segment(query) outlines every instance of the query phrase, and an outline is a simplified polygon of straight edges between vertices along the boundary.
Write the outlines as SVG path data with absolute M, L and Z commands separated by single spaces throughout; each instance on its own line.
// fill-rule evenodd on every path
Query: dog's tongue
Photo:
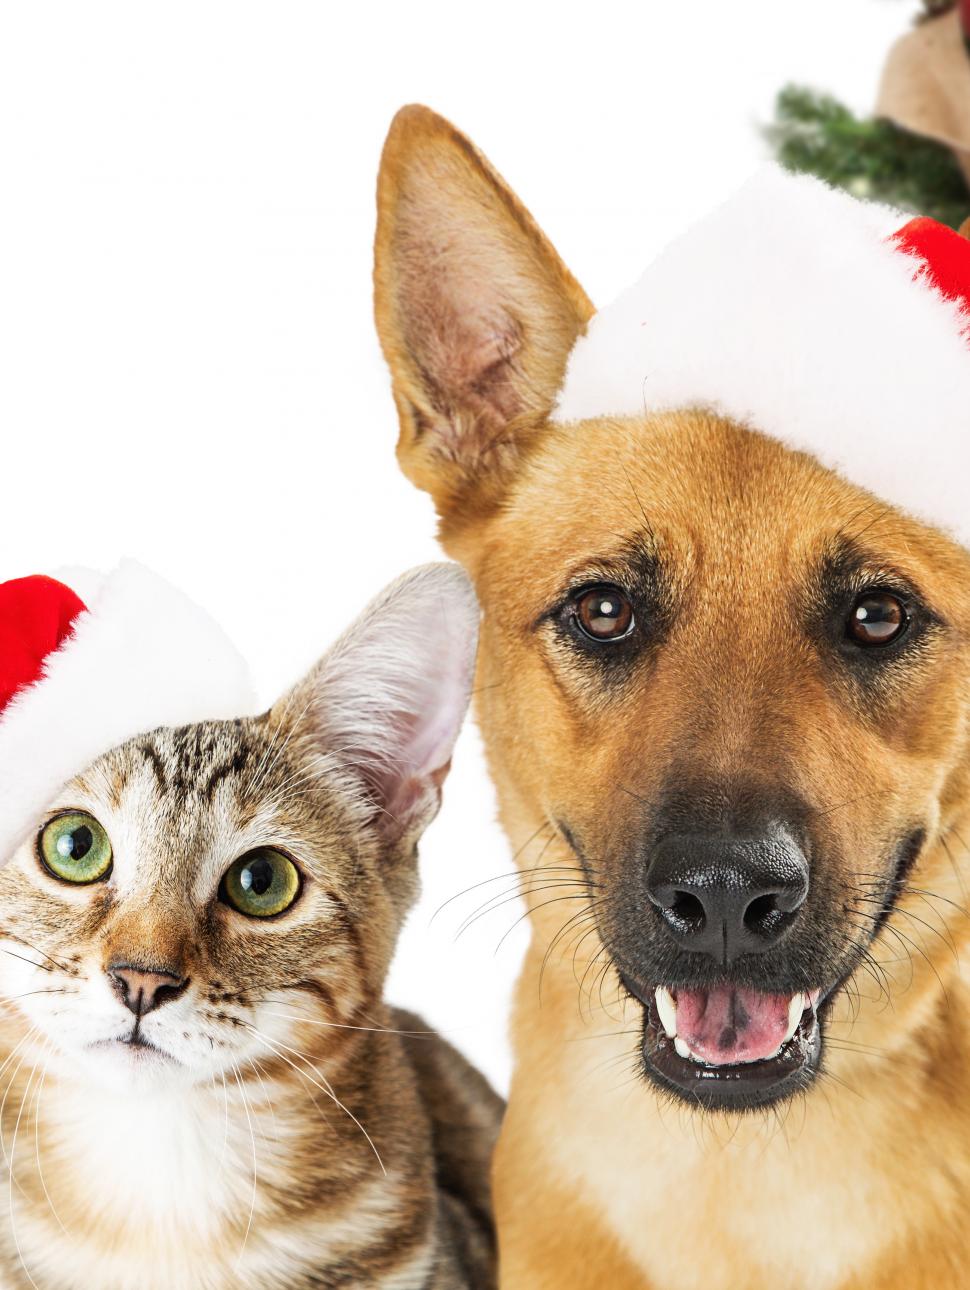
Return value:
M 759 1061 L 775 1055 L 786 1036 L 789 1026 L 789 1007 L 791 996 L 773 995 L 731 986 L 721 986 L 709 991 L 678 989 L 676 993 L 677 1032 L 688 1044 L 694 1056 L 710 1065 L 724 1065 Z

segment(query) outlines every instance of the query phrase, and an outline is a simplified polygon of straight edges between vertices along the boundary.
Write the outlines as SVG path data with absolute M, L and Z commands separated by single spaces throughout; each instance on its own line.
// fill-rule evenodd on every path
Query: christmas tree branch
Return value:
M 970 187 L 952 152 L 943 145 L 908 132 L 883 119 L 858 119 L 849 109 L 830 96 L 802 87 L 788 86 L 778 96 L 774 123 L 765 131 L 781 164 L 793 171 L 813 174 L 858 196 L 885 202 L 915 213 L 928 215 L 957 229 L 970 212 Z

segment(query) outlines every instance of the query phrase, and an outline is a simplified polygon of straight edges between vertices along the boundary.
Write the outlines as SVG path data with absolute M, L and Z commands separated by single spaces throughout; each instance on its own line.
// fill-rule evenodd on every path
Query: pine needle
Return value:
M 928 215 L 957 229 L 970 215 L 970 187 L 953 153 L 945 146 L 902 129 L 885 119 L 859 118 L 833 97 L 804 87 L 788 86 L 779 93 L 774 122 L 765 132 L 782 166 L 795 172 L 812 174 L 859 197 L 885 202 L 916 214 Z

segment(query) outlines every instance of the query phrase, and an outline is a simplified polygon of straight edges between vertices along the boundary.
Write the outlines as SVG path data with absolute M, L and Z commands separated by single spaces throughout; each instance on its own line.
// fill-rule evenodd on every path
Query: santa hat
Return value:
M 65 575 L 66 581 L 36 575 L 0 584 L 0 864 L 5 863 L 19 844 L 39 822 L 46 807 L 64 784 L 104 753 L 131 738 L 157 728 L 250 715 L 255 708 L 245 663 L 219 627 L 198 607 L 161 578 L 135 562 L 125 562 L 105 577 L 83 572 Z
M 970 242 L 940 224 L 856 200 L 816 180 L 771 168 L 756 176 L 729 202 L 667 248 L 633 287 L 594 317 L 572 352 L 554 418 L 562 423 L 593 417 L 634 415 L 688 407 L 707 407 L 803 450 L 880 497 L 946 530 L 970 546 Z

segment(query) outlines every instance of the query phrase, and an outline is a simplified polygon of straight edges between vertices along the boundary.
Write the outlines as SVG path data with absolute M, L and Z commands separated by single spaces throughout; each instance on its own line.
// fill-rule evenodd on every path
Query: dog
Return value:
M 473 144 L 431 110 L 415 105 L 397 114 L 386 142 L 379 175 L 375 278 L 376 319 L 400 420 L 399 461 L 406 475 L 435 499 L 443 548 L 470 572 L 484 610 L 476 709 L 533 929 L 512 1018 L 515 1073 L 493 1172 L 504 1290 L 924 1290 L 970 1286 L 970 1000 L 959 972 L 970 946 L 966 885 L 970 839 L 970 555 L 963 542 L 775 435 L 702 399 L 615 415 L 561 414 L 563 384 L 595 326 L 593 305 L 523 206 Z M 859 461 L 880 464 L 875 396 L 833 350 L 876 446 L 858 447 Z M 901 480 L 917 475 L 935 409 L 927 386 L 920 423 L 900 423 L 900 450 L 915 453 Z M 770 360 L 721 328 L 727 366 Z M 686 305 L 702 338 L 716 299 Z M 825 417 L 826 370 L 804 397 Z M 889 405 L 897 377 L 919 382 L 896 364 L 884 370 Z M 806 246 L 792 233 L 792 268 Z M 913 266 L 891 269 L 908 287 Z

